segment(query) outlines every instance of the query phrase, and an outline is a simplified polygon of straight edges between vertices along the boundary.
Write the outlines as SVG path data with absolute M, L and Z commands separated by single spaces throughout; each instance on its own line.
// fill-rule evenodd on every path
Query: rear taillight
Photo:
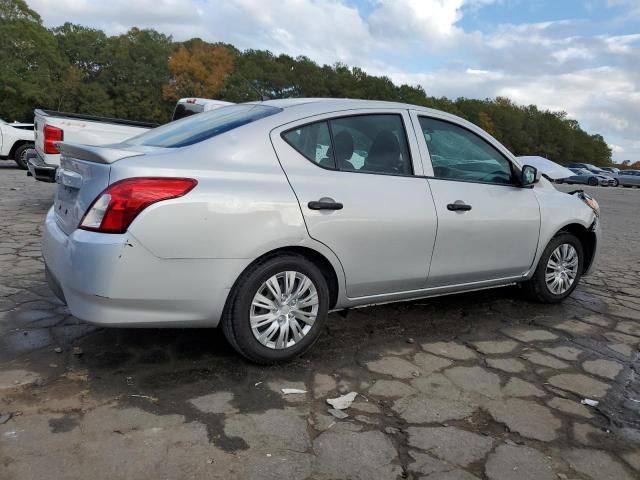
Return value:
M 45 125 L 43 130 L 44 136 L 44 154 L 57 154 L 61 152 L 54 142 L 63 141 L 64 137 L 64 133 L 62 129 L 53 126 Z
M 139 213 L 151 204 L 161 201 L 181 197 L 197 186 L 197 180 L 186 178 L 138 177 L 119 181 L 111 185 L 96 198 L 83 217 L 79 227 L 81 229 L 106 233 L 124 233 Z

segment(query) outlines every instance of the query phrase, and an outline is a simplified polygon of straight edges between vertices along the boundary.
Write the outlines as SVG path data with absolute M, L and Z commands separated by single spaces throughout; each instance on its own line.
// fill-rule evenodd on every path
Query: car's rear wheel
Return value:
M 590 177 L 588 180 L 588 184 L 591 186 L 597 186 L 598 184 L 598 180 L 594 177 Z
M 32 144 L 23 144 L 16 149 L 14 153 L 14 159 L 19 168 L 27 170 L 27 163 L 26 154 L 29 149 L 34 147 Z
M 618 179 L 614 179 L 613 185 L 614 187 L 618 187 L 619 185 L 620 184 Z
M 540 259 L 533 277 L 523 284 L 523 288 L 530 298 L 542 303 L 559 303 L 571 294 L 578 284 L 584 266 L 584 255 L 581 242 L 574 234 L 563 232 L 553 238 L 546 247 Z
M 302 354 L 312 346 L 318 338 L 327 315 L 329 306 L 329 292 L 326 280 L 318 267 L 304 257 L 293 253 L 286 253 L 268 257 L 251 266 L 242 275 L 234 287 L 223 315 L 222 326 L 225 336 L 234 349 L 254 363 L 269 364 L 290 360 Z

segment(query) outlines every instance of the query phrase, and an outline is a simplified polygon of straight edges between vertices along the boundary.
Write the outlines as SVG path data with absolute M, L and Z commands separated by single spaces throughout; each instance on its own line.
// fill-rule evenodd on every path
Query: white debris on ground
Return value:
M 349 408 L 354 401 L 358 394 L 357 392 L 352 392 L 333 399 L 326 399 L 327 403 L 335 409 L 339 410 L 343 410 Z
M 282 388 L 281 390 L 284 395 L 295 394 L 306 394 L 307 392 L 306 390 L 291 388 Z

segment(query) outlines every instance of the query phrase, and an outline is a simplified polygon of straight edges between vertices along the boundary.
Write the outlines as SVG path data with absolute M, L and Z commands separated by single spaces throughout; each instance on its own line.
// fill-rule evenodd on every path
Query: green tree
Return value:
M 181 98 L 190 96 L 194 97 L 217 98 L 234 66 L 234 53 L 223 44 L 211 44 L 198 39 L 193 39 L 179 46 L 169 60 L 168 64 L 171 75 L 170 82 L 163 87 L 163 97 L 174 102 Z
M 29 8 L 23 0 L 0 0 L 0 73 L 0 114 L 7 120 L 29 120 L 33 118 L 33 109 L 37 106 L 50 107 L 54 105 L 60 89 L 60 81 L 64 67 L 64 62 L 56 46 L 52 33 L 44 28 L 38 14 Z
M 170 117 L 173 106 L 172 102 L 162 99 L 162 89 L 170 80 L 168 60 L 173 48 L 171 38 L 154 30 L 144 30 L 133 28 L 125 34 L 108 38 L 105 50 L 106 63 L 96 78 L 106 91 L 113 104 L 113 115 L 120 118 L 161 122 L 166 122 Z
M 106 49 L 108 38 L 102 31 L 69 23 L 52 29 L 60 52 L 64 57 L 66 64 L 61 81 L 61 89 L 57 106 L 58 110 L 89 113 L 97 115 L 111 116 L 115 114 L 113 104 L 103 84 L 99 80 L 100 75 L 108 64 Z

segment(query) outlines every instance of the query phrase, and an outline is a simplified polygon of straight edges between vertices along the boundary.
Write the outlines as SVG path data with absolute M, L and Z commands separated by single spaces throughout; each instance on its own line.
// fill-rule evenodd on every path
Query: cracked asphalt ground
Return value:
M 290 364 L 267 368 L 250 365 L 233 353 L 217 330 L 132 330 L 100 329 L 79 322 L 53 297 L 44 280 L 39 248 L 40 226 L 53 194 L 53 185 L 37 183 L 7 164 L 0 167 L 0 479 L 9 479 L 346 479 L 427 479 L 431 480 L 512 479 L 631 479 L 640 477 L 640 384 L 638 380 L 640 329 L 640 189 L 589 189 L 601 203 L 605 236 L 597 269 L 562 306 L 537 305 L 521 299 L 515 287 L 331 314 L 325 334 L 310 353 Z M 326 400 L 351 391 L 359 393 L 345 420 L 330 416 Z M 283 395 L 280 388 L 299 388 L 308 393 Z M 579 403 L 586 398 L 600 402 L 594 407 Z

